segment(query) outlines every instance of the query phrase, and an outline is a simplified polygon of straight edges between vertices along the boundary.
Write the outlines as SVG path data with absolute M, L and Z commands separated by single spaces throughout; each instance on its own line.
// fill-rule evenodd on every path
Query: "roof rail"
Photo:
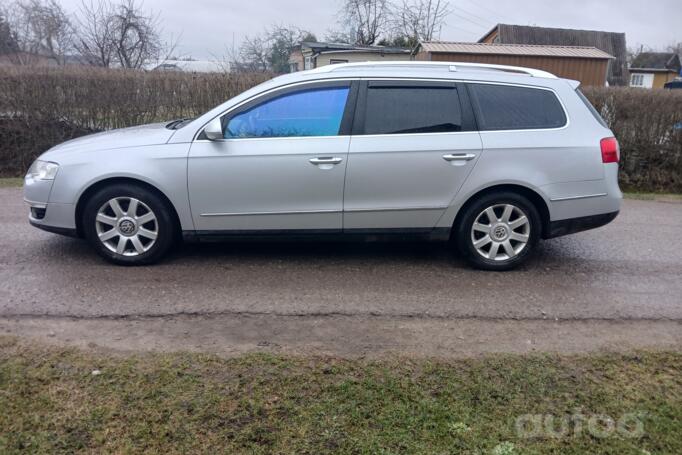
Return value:
M 365 62 L 342 63 L 323 66 L 309 71 L 317 73 L 327 73 L 354 68 L 384 68 L 389 67 L 398 68 L 402 67 L 417 68 L 424 68 L 441 69 L 453 72 L 470 70 L 471 71 L 481 70 L 486 71 L 498 71 L 523 74 L 534 77 L 557 79 L 557 76 L 548 72 L 536 69 L 523 67 L 491 64 L 487 64 L 463 62 L 443 62 L 421 61 L 369 61 Z
M 451 63 L 451 71 L 459 71 L 459 68 L 467 68 L 489 70 L 517 73 L 526 74 L 532 77 L 558 79 L 557 76 L 549 72 L 537 69 L 524 67 L 490 64 L 485 64 L 461 62 Z

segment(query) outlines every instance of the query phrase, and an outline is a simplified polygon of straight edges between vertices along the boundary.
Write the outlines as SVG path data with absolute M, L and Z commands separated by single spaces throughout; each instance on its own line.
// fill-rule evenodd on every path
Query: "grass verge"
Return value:
M 66 453 L 83 452 L 214 453 L 488 453 L 499 454 L 530 453 L 682 453 L 679 431 L 682 423 L 682 353 L 649 353 L 571 357 L 541 356 L 498 356 L 456 361 L 392 360 L 374 361 L 253 355 L 227 360 L 200 354 L 166 354 L 113 357 L 70 350 L 20 345 L 14 338 L 0 338 L 0 453 Z M 539 422 L 540 416 L 526 419 L 524 428 L 536 436 L 528 439 L 516 430 L 517 417 L 528 414 L 557 416 L 543 423 L 554 427 L 554 435 L 527 422 Z M 562 418 L 581 414 L 584 418 L 570 418 L 568 429 L 561 438 Z M 611 416 L 617 424 L 609 431 L 610 423 L 595 415 Z M 629 422 L 618 420 L 629 414 Z
M 0 188 L 7 187 L 19 187 L 23 186 L 23 178 L 0 178 Z
M 630 192 L 624 192 L 623 194 L 625 199 L 646 200 L 657 200 L 662 201 L 669 200 L 678 201 L 682 201 L 682 194 L 670 193 L 652 193 Z

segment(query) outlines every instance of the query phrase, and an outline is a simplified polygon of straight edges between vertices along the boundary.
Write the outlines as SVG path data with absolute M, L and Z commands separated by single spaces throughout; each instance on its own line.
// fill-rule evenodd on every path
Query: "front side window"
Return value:
M 458 94 L 455 86 L 438 86 L 420 85 L 410 86 L 370 85 L 367 90 L 365 116 L 364 134 L 400 134 L 454 132 L 461 131 L 462 115 Z
M 304 90 L 279 96 L 233 116 L 227 123 L 224 130 L 225 139 L 238 138 L 265 138 L 288 137 L 325 136 L 337 136 L 339 132 L 350 87 L 329 87 Z
M 470 91 L 476 111 L 480 130 L 485 131 L 496 130 L 541 129 L 558 128 L 564 126 L 567 121 L 566 115 L 558 99 L 552 91 L 541 89 L 513 86 L 486 84 L 470 84 Z

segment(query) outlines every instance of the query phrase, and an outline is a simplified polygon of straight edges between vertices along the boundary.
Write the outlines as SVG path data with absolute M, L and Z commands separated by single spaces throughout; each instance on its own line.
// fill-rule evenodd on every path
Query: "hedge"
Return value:
M 620 176 L 621 187 L 627 190 L 682 193 L 682 91 L 665 90 L 661 89 L 654 90 L 615 87 L 611 88 L 587 88 L 583 91 L 607 122 L 617 138 L 621 147 Z
M 52 68 L 48 67 L 0 67 L 0 176 L 18 176 L 24 173 L 33 160 L 44 151 L 61 142 L 93 132 L 142 124 L 197 116 L 251 87 L 272 77 L 267 74 L 236 74 L 218 73 L 197 75 L 178 72 L 149 72 L 81 67 Z
M 39 68 L 0 66 L 0 176 L 20 176 L 39 154 L 56 144 L 92 132 L 178 118 L 197 116 L 244 90 L 269 78 L 269 74 L 191 74 L 175 72 L 146 72 L 79 67 Z M 619 140 L 621 147 L 621 184 L 625 189 L 643 191 L 682 192 L 682 91 L 649 90 L 622 88 L 587 88 L 583 91 L 604 117 Z

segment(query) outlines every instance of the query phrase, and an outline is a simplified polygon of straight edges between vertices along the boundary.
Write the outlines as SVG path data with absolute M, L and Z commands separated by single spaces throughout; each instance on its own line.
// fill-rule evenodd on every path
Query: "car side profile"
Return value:
M 424 62 L 371 62 L 333 65 L 278 77 L 249 90 L 195 119 L 109 131 L 69 141 L 44 153 L 31 167 L 25 179 L 24 194 L 30 208 L 29 223 L 46 231 L 86 238 L 101 256 L 122 266 L 157 262 L 180 240 L 310 236 L 367 239 L 417 238 L 450 241 L 474 267 L 491 270 L 509 270 L 528 259 L 539 241 L 601 226 L 616 218 L 623 198 L 618 186 L 619 147 L 614 135 L 577 87 L 579 83 L 533 69 L 491 65 Z

